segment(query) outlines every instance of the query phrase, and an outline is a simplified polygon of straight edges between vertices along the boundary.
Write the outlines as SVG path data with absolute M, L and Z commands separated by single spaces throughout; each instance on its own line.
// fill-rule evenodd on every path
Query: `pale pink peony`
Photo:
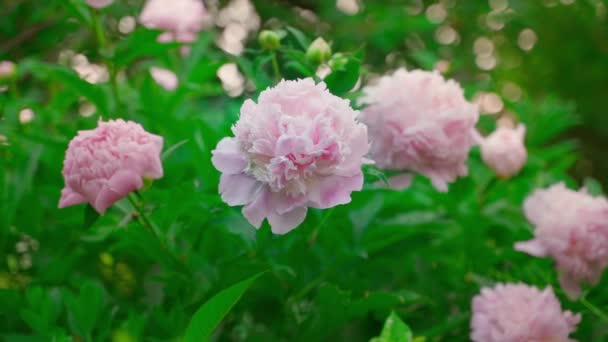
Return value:
M 524 144 L 525 132 L 525 126 L 521 124 L 517 128 L 501 127 L 497 128 L 494 132 L 482 140 L 481 144 L 481 154 L 484 161 L 499 177 L 508 178 L 517 174 L 524 167 L 527 157 L 527 151 Z
M 365 156 L 369 149 L 366 126 L 356 121 L 357 112 L 352 109 L 347 101 L 329 93 L 324 83 L 317 84 L 310 78 L 294 81 L 282 81 L 276 86 L 261 93 L 257 104 L 251 100 L 246 100 L 241 109 L 240 118 L 232 129 L 235 136 L 222 139 L 213 153 L 212 163 L 222 173 L 219 188 L 223 200 L 230 205 L 244 205 L 243 214 L 250 223 L 258 229 L 266 218 L 275 234 L 287 233 L 304 221 L 308 207 L 323 209 L 351 202 L 351 192 L 361 190 L 363 185 L 362 164 L 366 162 Z
M 580 283 L 587 282 L 593 285 L 597 284 L 603 271 L 608 265 L 608 201 L 603 197 L 591 197 L 584 188 L 577 192 L 569 189 L 561 182 L 543 190 L 537 190 L 524 201 L 524 211 L 527 218 L 535 226 L 534 239 L 528 241 L 515 244 L 515 249 L 537 257 L 549 257 L 553 258 L 558 269 L 560 284 L 570 299 L 574 299 L 580 295 L 581 290 Z
M 62 172 L 65 183 L 59 203 L 60 208 L 77 204 L 87 202 L 101 214 L 115 202 L 123 198 L 130 192 L 141 188 L 143 184 L 142 178 L 159 179 L 163 174 L 162 166 L 160 158 L 163 144 L 162 137 L 146 132 L 138 123 L 119 119 L 106 122 L 99 121 L 98 127 L 92 130 L 79 131 L 77 136 L 72 139 L 67 150 Z
M 88 5 L 95 8 L 103 8 L 108 6 L 114 1 L 112 0 L 87 0 Z
M 399 69 L 391 75 L 381 77 L 378 83 L 364 88 L 360 103 L 366 106 L 362 113 L 361 119 L 369 128 L 370 136 L 372 140 L 371 155 L 378 167 L 388 170 L 407 171 L 415 171 L 431 179 L 434 186 L 441 191 L 447 191 L 447 184 L 458 177 L 467 175 L 467 161 L 470 148 L 477 143 L 478 135 L 475 128 L 478 118 L 478 111 L 476 106 L 470 103 L 464 98 L 463 91 L 457 83 L 451 80 L 446 81 L 439 73 L 418 70 L 410 71 Z M 398 187 L 406 186 L 407 182 L 397 181 Z
M 6 61 L 0 61 L 0 79 L 12 77 L 14 75 L 15 71 L 15 65 L 13 62 L 5 60 Z
M 185 43 L 190 43 L 196 41 L 197 34 L 202 28 L 206 11 L 202 0 L 148 0 L 140 15 L 140 21 L 145 27 L 166 31 L 158 37 L 160 42 L 168 42 L 175 41 Z
M 521 284 L 498 284 L 492 288 L 483 288 L 480 294 L 474 297 L 472 304 L 471 338 L 473 342 L 562 342 L 576 341 L 568 338 L 582 318 L 578 315 L 568 311 L 562 312 L 561 305 L 550 286 L 541 291 L 538 288 L 519 283 Z
M 168 91 L 172 91 L 176 89 L 178 85 L 178 79 L 175 73 L 167 69 L 155 67 L 150 68 L 150 73 L 155 82 Z

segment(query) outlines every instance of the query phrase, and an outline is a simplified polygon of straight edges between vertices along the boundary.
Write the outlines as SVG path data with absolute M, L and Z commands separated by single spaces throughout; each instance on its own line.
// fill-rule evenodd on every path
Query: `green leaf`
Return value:
M 143 57 L 161 57 L 166 55 L 168 51 L 182 45 L 178 43 L 160 43 L 156 40 L 161 31 L 156 30 L 152 30 L 142 27 L 140 27 L 119 43 L 114 54 L 114 63 L 118 68 L 126 66 L 136 59 Z
M 102 288 L 96 283 L 90 281 L 86 281 L 81 286 L 79 290 L 79 294 L 75 295 L 69 292 L 66 295 L 65 299 L 69 314 L 68 315 L 68 322 L 70 326 L 74 331 L 82 336 L 89 336 L 96 325 L 104 305 L 104 293 Z
M 208 341 L 211 335 L 214 330 L 231 309 L 238 301 L 247 289 L 251 286 L 253 282 L 265 272 L 261 272 L 230 287 L 221 291 L 201 306 L 193 316 L 187 329 L 184 341 L 189 342 L 195 342 Z
M 92 226 L 99 218 L 100 216 L 98 212 L 89 204 L 87 204 L 84 211 L 84 228 L 88 228 Z
M 84 97 L 97 107 L 103 114 L 108 114 L 109 110 L 108 99 L 101 87 L 92 84 L 82 79 L 72 70 L 64 66 L 50 64 L 34 60 L 26 60 L 20 64 L 19 72 L 29 72 L 37 78 L 43 80 L 48 80 L 57 82 L 63 85 L 66 89 Z
M 306 50 L 310 44 L 310 42 L 304 33 L 297 29 L 293 27 L 287 25 L 286 30 L 290 33 L 292 34 L 300 46 L 303 50 Z
M 393 311 L 386 320 L 380 336 L 372 339 L 371 338 L 370 342 L 412 342 L 413 337 L 410 329 Z
M 585 178 L 584 182 L 584 186 L 587 191 L 592 195 L 595 196 L 599 196 L 603 194 L 602 186 L 600 182 L 592 178 Z
M 360 67 L 360 63 L 357 59 L 349 58 L 345 65 L 339 69 L 335 70 L 324 79 L 324 81 L 327 85 L 328 89 L 335 95 L 340 95 L 345 93 L 352 89 L 356 84 L 359 78 Z

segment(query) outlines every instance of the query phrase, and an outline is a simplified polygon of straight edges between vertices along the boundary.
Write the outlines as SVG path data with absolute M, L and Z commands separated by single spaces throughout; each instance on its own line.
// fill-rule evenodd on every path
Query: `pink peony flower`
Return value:
M 525 126 L 520 124 L 517 128 L 500 127 L 482 141 L 481 146 L 481 154 L 484 161 L 499 177 L 508 178 L 517 174 L 523 167 L 527 158 L 527 151 L 524 144 L 525 130 Z
M 168 42 L 175 41 L 185 43 L 190 43 L 196 41 L 197 33 L 202 29 L 203 21 L 206 11 L 202 0 L 148 0 L 140 15 L 140 22 L 145 26 L 149 28 L 162 30 L 166 32 L 162 34 L 158 38 L 160 42 Z
M 110 5 L 113 1 L 114 0 L 87 0 L 88 5 L 95 8 L 103 8 Z
M 538 288 L 522 284 L 499 284 L 492 288 L 483 288 L 480 294 L 474 297 L 472 304 L 471 335 L 471 340 L 475 342 L 539 342 L 544 341 L 561 342 L 576 341 L 568 338 L 569 334 L 574 331 L 581 318 L 579 314 L 574 314 L 569 311 L 562 312 L 560 304 L 551 287 L 548 287 L 541 292 Z
M 87 202 L 101 214 L 115 202 L 123 198 L 130 192 L 141 188 L 143 184 L 142 178 L 159 179 L 163 174 L 160 156 L 163 144 L 162 137 L 146 132 L 138 123 L 119 119 L 106 122 L 99 121 L 98 127 L 92 130 L 79 131 L 77 136 L 72 139 L 67 150 L 62 172 L 66 186 L 62 190 L 59 208 Z
M 581 291 L 580 284 L 585 281 L 595 285 L 598 281 L 603 271 L 608 265 L 608 201 L 603 197 L 591 197 L 584 188 L 577 192 L 566 188 L 563 183 L 558 183 L 544 190 L 537 190 L 524 201 L 524 211 L 527 218 L 535 226 L 534 239 L 528 241 L 515 244 L 515 249 L 538 257 L 549 257 L 553 258 L 558 269 L 560 284 L 568 296 L 573 299 L 579 296 Z
M 223 200 L 230 205 L 244 205 L 243 214 L 250 223 L 258 229 L 266 218 L 275 234 L 287 233 L 304 221 L 308 207 L 323 209 L 351 202 L 350 192 L 361 190 L 363 183 L 361 167 L 366 160 L 364 156 L 369 150 L 366 127 L 356 121 L 357 112 L 352 109 L 347 101 L 329 93 L 324 83 L 316 84 L 311 78 L 294 81 L 282 81 L 276 86 L 261 93 L 257 104 L 249 99 L 242 105 L 240 117 L 233 129 L 234 137 L 223 138 L 213 152 L 212 163 L 222 173 L 219 188 Z
M 404 69 L 399 69 L 391 75 L 382 77 L 376 85 L 364 87 L 360 103 L 366 106 L 362 113 L 361 119 L 369 128 L 372 141 L 371 155 L 378 167 L 388 170 L 408 170 L 417 172 L 431 179 L 434 186 L 441 191 L 447 191 L 447 183 L 454 181 L 457 177 L 468 175 L 467 162 L 469 150 L 477 141 L 478 136 L 475 127 L 478 117 L 478 111 L 476 106 L 466 101 L 461 88 L 457 83 L 451 80 L 446 81 L 439 73 L 416 70 L 408 72 Z M 396 183 L 406 185 L 403 181 Z
M 172 91 L 176 89 L 178 85 L 178 79 L 175 73 L 167 69 L 155 67 L 150 68 L 150 73 L 155 82 L 168 91 Z
M 13 62 L 5 60 L 6 61 L 0 61 L 0 79 L 12 77 L 14 75 L 15 71 L 15 65 Z

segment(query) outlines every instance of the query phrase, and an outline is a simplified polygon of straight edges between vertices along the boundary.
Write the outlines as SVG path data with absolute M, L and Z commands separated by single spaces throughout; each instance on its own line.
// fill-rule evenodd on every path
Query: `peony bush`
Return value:
M 497 83 L 460 63 L 469 52 L 455 53 L 453 67 L 441 63 L 445 54 L 416 44 L 414 58 L 388 57 L 381 63 L 349 45 L 276 20 L 262 21 L 249 1 L 218 2 L 193 0 L 151 0 L 141 3 L 84 0 L 54 3 L 45 8 L 84 38 L 64 32 L 56 54 L 0 54 L 0 170 L 1 181 L 0 246 L 6 259 L 0 268 L 0 335 L 3 340 L 151 341 L 465 341 L 486 342 L 561 341 L 601 341 L 608 338 L 604 270 L 608 265 L 608 203 L 598 181 L 572 179 L 570 170 L 578 158 L 577 146 L 562 137 L 576 123 L 571 104 L 551 98 L 523 97 L 515 102 L 492 93 Z M 439 25 L 423 15 L 407 14 L 424 21 L 409 28 L 422 39 L 435 39 L 425 30 Z M 356 17 L 357 9 L 338 1 L 337 10 Z M 317 20 L 304 9 L 296 8 L 299 17 Z

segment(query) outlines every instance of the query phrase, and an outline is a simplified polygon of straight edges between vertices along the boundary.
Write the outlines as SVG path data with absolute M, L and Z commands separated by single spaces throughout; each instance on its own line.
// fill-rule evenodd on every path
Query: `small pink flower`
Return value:
M 438 72 L 430 72 L 418 70 L 410 71 L 399 69 L 391 75 L 381 77 L 378 83 L 364 88 L 360 103 L 366 106 L 362 113 L 361 119 L 369 128 L 370 136 L 372 140 L 371 157 L 381 169 L 402 171 L 414 171 L 430 178 L 436 189 L 447 192 L 447 184 L 454 181 L 459 176 L 467 176 L 467 161 L 470 148 L 477 143 L 478 135 L 475 129 L 479 114 L 476 106 L 470 103 L 464 98 L 463 91 L 457 83 L 451 80 L 446 81 Z M 396 187 L 402 188 L 407 182 L 398 181 Z
M 558 270 L 560 283 L 569 298 L 574 299 L 580 295 L 582 282 L 587 282 L 593 285 L 597 284 L 603 271 L 608 265 L 608 201 L 603 197 L 591 197 L 584 188 L 577 192 L 566 188 L 563 183 L 558 183 L 544 190 L 537 190 L 524 201 L 524 211 L 527 218 L 535 226 L 534 239 L 529 241 L 516 243 L 514 249 L 539 257 L 550 257 L 554 259 Z
M 525 132 L 525 126 L 520 124 L 517 128 L 500 127 L 487 137 L 482 140 L 481 147 L 481 154 L 484 161 L 499 177 L 508 178 L 517 174 L 524 167 L 527 157 L 527 151 L 524 144 Z
M 471 334 L 471 341 L 476 342 L 539 342 L 543 341 L 560 342 L 576 341 L 568 338 L 582 318 L 578 315 L 568 311 L 562 312 L 560 303 L 554 294 L 552 288 L 548 287 L 541 292 L 538 288 L 522 284 L 499 284 L 492 288 L 483 288 L 480 294 L 474 297 L 472 305 Z
M 162 30 L 166 32 L 162 34 L 158 38 L 160 42 L 170 42 L 175 41 L 183 43 L 190 43 L 196 41 L 197 34 L 202 28 L 206 11 L 202 0 L 148 0 L 140 15 L 140 22 L 145 26 L 149 28 Z
M 155 67 L 150 68 L 150 73 L 155 82 L 168 91 L 172 91 L 176 89 L 178 85 L 178 79 L 175 73 L 167 69 Z
M 6 61 L 0 61 L 0 79 L 12 77 L 14 75 L 15 71 L 15 65 L 13 62 L 5 60 Z
M 103 8 L 108 6 L 114 1 L 112 0 L 87 0 L 88 5 L 95 8 Z
M 222 173 L 219 188 L 223 200 L 230 205 L 244 205 L 243 214 L 252 225 L 259 229 L 264 219 L 268 219 L 274 233 L 281 234 L 287 233 L 304 221 L 308 207 L 323 209 L 351 202 L 351 192 L 361 190 L 363 183 L 362 165 L 369 149 L 366 126 L 356 121 L 357 112 L 352 109 L 347 101 L 331 94 L 323 83 L 316 84 L 311 78 L 294 81 L 282 81 L 276 86 L 261 93 L 257 104 L 249 99 L 242 105 L 240 117 L 233 129 L 234 137 L 223 138 L 213 152 L 212 163 Z
M 59 204 L 60 208 L 87 202 L 101 214 L 115 202 L 123 198 L 130 192 L 141 188 L 143 184 L 142 178 L 158 179 L 162 177 L 163 173 L 160 155 L 163 144 L 162 137 L 146 132 L 138 123 L 119 119 L 106 122 L 99 121 L 98 127 L 92 130 L 79 131 L 77 136 L 72 139 L 67 150 L 62 172 L 65 183 Z

